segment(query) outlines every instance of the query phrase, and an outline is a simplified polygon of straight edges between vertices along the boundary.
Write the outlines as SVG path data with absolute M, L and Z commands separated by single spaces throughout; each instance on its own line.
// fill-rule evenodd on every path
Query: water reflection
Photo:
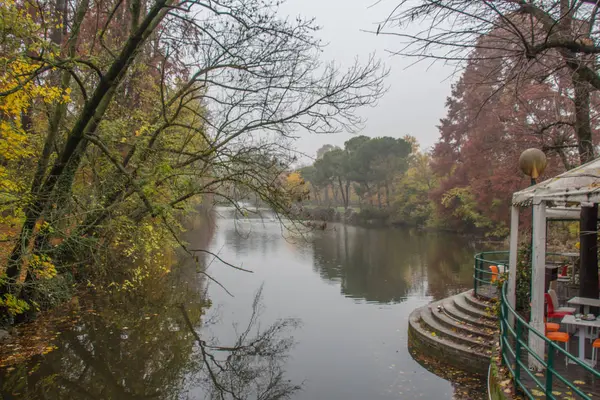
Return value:
M 323 232 L 315 232 L 315 238 L 311 242 L 314 253 L 314 269 L 325 279 L 341 283 L 341 291 L 345 296 L 380 303 L 394 303 L 402 301 L 412 294 L 430 295 L 436 300 L 463 290 L 472 280 L 472 251 L 468 242 L 460 237 L 441 234 L 426 234 L 411 230 L 389 229 L 368 229 L 338 225 L 333 229 Z
M 266 320 L 290 315 L 299 317 L 304 324 L 295 334 L 298 344 L 290 354 L 290 359 L 286 366 L 289 376 L 296 381 L 305 382 L 303 390 L 294 396 L 294 400 L 355 400 L 374 399 L 381 400 L 452 399 L 484 399 L 484 392 L 478 386 L 463 397 L 465 390 L 461 382 L 453 384 L 427 371 L 410 356 L 407 343 L 408 316 L 415 308 L 426 305 L 432 298 L 440 298 L 468 289 L 472 284 L 472 246 L 468 241 L 456 236 L 388 228 L 379 229 L 355 227 L 331 224 L 326 231 L 313 231 L 304 241 L 300 236 L 288 237 L 277 223 L 266 221 L 246 221 L 247 226 L 241 226 L 238 219 L 222 218 L 211 250 L 227 261 L 251 270 L 253 274 L 241 274 L 216 261 L 211 267 L 214 276 L 234 294 L 233 299 L 214 284 L 209 289 L 210 299 L 223 308 L 223 320 L 212 329 L 217 336 L 237 321 L 247 319 L 247 312 L 237 305 L 248 303 L 253 289 L 264 284 Z
M 209 272 L 235 294 L 234 299 L 216 285 L 207 286 L 207 280 L 198 274 L 196 262 L 188 257 L 170 274 L 153 277 L 135 292 L 122 291 L 112 296 L 96 296 L 79 300 L 83 316 L 75 328 L 60 335 L 58 349 L 29 363 L 0 371 L 0 399 L 283 399 L 294 395 L 294 400 L 450 399 L 453 389 L 450 384 L 426 371 L 409 356 L 406 338 L 408 313 L 434 298 L 441 298 L 470 287 L 472 280 L 472 246 L 466 240 L 453 236 L 394 229 L 372 229 L 335 225 L 324 231 L 314 231 L 307 239 L 283 237 L 287 233 L 278 223 L 268 219 L 213 217 L 193 221 L 185 240 L 191 249 L 208 249 L 226 261 L 253 270 L 253 275 L 232 269 L 205 253 L 197 253 L 201 261 L 211 265 Z M 286 316 L 294 316 L 302 319 L 303 327 L 294 333 L 298 345 L 293 348 L 289 333 L 298 326 L 298 320 Z M 254 294 L 264 286 L 264 308 Z M 294 382 L 307 382 L 300 393 Z M 469 391 L 469 399 L 480 398 Z
M 183 282 L 178 278 L 165 277 L 162 281 L 152 279 L 133 292 L 118 292 L 111 296 L 94 296 L 80 300 L 82 317 L 73 329 L 62 333 L 57 343 L 58 349 L 13 370 L 8 369 L 2 377 L 2 396 L 12 394 L 15 398 L 40 399 L 140 399 L 150 398 L 177 399 L 181 391 L 183 379 L 186 373 L 195 368 L 195 361 L 189 357 L 194 350 L 194 337 L 188 329 L 182 329 L 185 323 L 178 305 L 184 303 L 194 324 L 199 324 L 203 313 L 202 282 L 194 274 L 195 280 Z M 177 286 L 182 290 L 172 290 Z
M 298 320 L 281 319 L 266 327 L 260 327 L 261 299 L 259 291 L 252 303 L 246 305 L 250 310 L 248 321 L 239 321 L 240 330 L 234 342 L 221 344 L 217 339 L 204 337 L 200 329 L 215 319 L 205 317 L 210 305 L 205 296 L 205 280 L 197 271 L 196 260 L 186 257 L 172 273 L 148 278 L 136 290 L 115 292 L 109 296 L 91 295 L 78 300 L 82 315 L 74 327 L 59 336 L 56 350 L 32 360 L 28 363 L 0 370 L 0 399 L 199 399 L 285 399 L 300 388 L 285 378 L 284 364 L 286 355 L 294 343 L 288 336 L 289 330 L 298 326 Z M 185 239 L 196 248 L 208 248 L 214 232 L 214 223 L 206 220 L 193 221 L 196 227 Z

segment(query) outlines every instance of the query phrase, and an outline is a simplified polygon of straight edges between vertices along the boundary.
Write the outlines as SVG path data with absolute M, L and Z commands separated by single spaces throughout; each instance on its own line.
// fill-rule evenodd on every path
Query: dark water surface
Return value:
M 149 280 L 141 291 L 88 301 L 93 310 L 84 315 L 76 328 L 60 334 L 56 350 L 25 364 L 0 372 L 2 398 L 61 399 L 191 399 L 218 398 L 225 391 L 224 399 L 234 398 L 227 390 L 244 399 L 269 399 L 268 394 L 290 385 L 303 386 L 291 398 L 299 400 L 464 399 L 453 384 L 429 372 L 412 358 L 407 349 L 407 317 L 414 308 L 469 288 L 472 283 L 472 259 L 475 248 L 465 240 L 455 236 L 386 228 L 364 228 L 336 225 L 303 237 L 293 235 L 272 220 L 233 220 L 229 211 L 222 209 L 212 222 L 201 221 L 186 235 L 191 249 L 208 249 L 225 262 L 251 270 L 251 274 L 233 269 L 206 253 L 198 253 L 199 260 L 207 265 L 207 272 L 232 294 L 195 272 L 195 265 L 188 261 L 165 277 Z M 253 338 L 272 324 L 286 318 L 291 327 L 274 331 L 272 348 L 266 341 L 253 342 Z M 207 348 L 226 370 L 203 362 Z M 262 287 L 260 303 L 253 307 L 253 300 Z M 198 346 L 197 338 L 205 341 L 206 348 Z M 251 343 L 243 350 L 230 350 Z M 215 385 L 215 376 L 224 386 Z

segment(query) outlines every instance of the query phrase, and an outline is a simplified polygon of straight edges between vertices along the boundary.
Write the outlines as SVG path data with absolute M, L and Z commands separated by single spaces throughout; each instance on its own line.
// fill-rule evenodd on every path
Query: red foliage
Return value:
M 446 207 L 441 204 L 444 193 L 453 188 L 469 188 L 477 203 L 477 211 L 495 223 L 508 222 L 510 201 L 513 192 L 528 186 L 530 180 L 519 171 L 518 159 L 522 151 L 531 147 L 543 149 L 548 157 L 548 166 L 542 179 L 553 176 L 565 170 L 568 165 L 577 165 L 578 158 L 577 147 L 566 147 L 577 144 L 573 125 L 574 121 L 571 80 L 567 70 L 559 65 L 553 59 L 532 61 L 530 65 L 519 65 L 516 61 L 498 51 L 499 46 L 489 44 L 498 40 L 498 35 L 493 38 L 482 38 L 479 49 L 472 54 L 462 75 L 453 88 L 451 96 L 447 100 L 448 113 L 438 126 L 441 136 L 433 151 L 432 158 L 432 169 L 440 178 L 440 186 L 430 194 L 441 216 L 450 226 L 464 229 L 465 221 L 454 216 L 452 207 Z M 598 108 L 598 98 L 592 100 L 592 115 Z

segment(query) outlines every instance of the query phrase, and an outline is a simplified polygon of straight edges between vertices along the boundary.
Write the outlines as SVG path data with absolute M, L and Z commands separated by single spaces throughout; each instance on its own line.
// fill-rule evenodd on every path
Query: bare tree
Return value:
M 436 60 L 463 67 L 476 51 L 482 49 L 488 54 L 484 57 L 502 58 L 501 68 L 505 70 L 504 78 L 496 83 L 499 87 L 526 79 L 544 79 L 553 75 L 568 81 L 572 95 L 574 107 L 573 123 L 580 163 L 586 163 L 595 157 L 590 108 L 591 96 L 600 89 L 600 78 L 596 56 L 600 51 L 600 33 L 598 19 L 599 4 L 590 0 L 557 0 L 553 1 L 499 0 L 470 1 L 466 0 L 416 1 L 402 0 L 382 23 L 376 33 L 397 36 L 402 44 L 395 54 L 414 57 L 419 61 L 427 59 Z M 595 249 L 597 238 L 596 233 L 581 235 L 581 252 L 582 270 L 580 292 L 581 296 L 598 297 L 597 253 Z M 581 231 L 596 231 L 597 206 L 581 208 Z M 406 27 L 419 21 L 426 27 L 413 33 L 405 31 Z M 557 117 L 555 124 L 565 126 L 569 122 Z M 556 148 L 569 147 L 561 143 L 557 143 Z

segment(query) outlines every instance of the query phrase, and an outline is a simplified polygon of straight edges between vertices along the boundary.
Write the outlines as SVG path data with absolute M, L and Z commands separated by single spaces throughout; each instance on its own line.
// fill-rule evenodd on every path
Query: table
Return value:
M 581 305 L 585 306 L 584 307 L 584 314 L 588 314 L 589 312 L 589 308 L 590 306 L 595 307 L 600 307 L 600 299 L 587 298 L 583 297 L 574 297 L 566 302 L 569 304 L 582 306 Z
M 577 326 L 578 330 L 579 344 L 579 352 L 578 357 L 581 361 L 590 363 L 585 358 L 585 346 L 586 332 L 586 328 L 600 328 L 600 320 L 595 320 L 591 321 L 581 320 L 577 321 L 573 315 L 568 315 L 563 318 L 561 322 L 565 324 L 569 324 Z
M 561 256 L 571 258 L 576 258 L 580 256 L 580 253 L 576 252 L 560 252 L 562 253 L 557 253 L 558 256 Z

